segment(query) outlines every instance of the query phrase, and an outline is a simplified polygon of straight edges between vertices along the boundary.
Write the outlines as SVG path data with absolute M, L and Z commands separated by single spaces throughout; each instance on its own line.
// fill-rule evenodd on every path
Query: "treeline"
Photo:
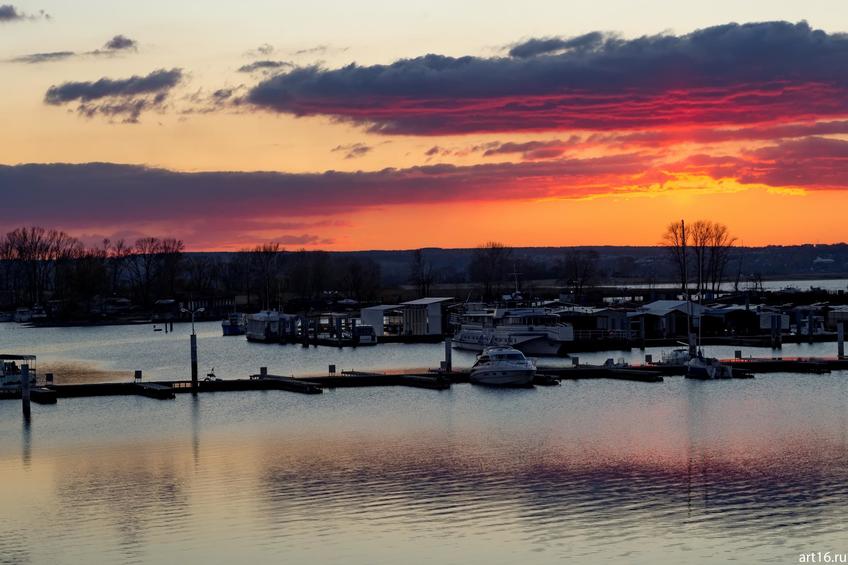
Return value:
M 350 258 L 319 251 L 287 251 L 278 244 L 272 243 L 226 255 L 186 254 L 183 242 L 178 239 L 147 237 L 131 242 L 105 239 L 97 245 L 89 246 L 64 232 L 40 227 L 21 227 L 6 233 L 0 241 L 0 307 L 7 310 L 18 307 L 42 306 L 55 316 L 62 318 L 85 318 L 103 313 L 103 304 L 110 299 L 128 300 L 136 310 L 150 311 L 158 300 L 169 299 L 180 301 L 246 297 L 248 309 L 277 307 L 286 299 L 304 303 L 325 298 L 331 292 L 359 301 L 375 300 L 380 290 L 380 266 L 369 258 Z

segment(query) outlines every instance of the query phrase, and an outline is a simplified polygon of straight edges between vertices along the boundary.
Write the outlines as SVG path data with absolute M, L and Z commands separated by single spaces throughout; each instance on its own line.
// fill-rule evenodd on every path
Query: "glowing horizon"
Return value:
M 86 241 L 155 236 L 183 238 L 189 250 L 235 250 L 274 240 L 289 248 L 344 250 L 472 247 L 493 239 L 513 246 L 656 245 L 666 224 L 679 219 L 709 219 L 727 224 L 740 242 L 750 246 L 845 242 L 848 235 L 842 212 L 848 200 L 848 39 L 848 7 L 798 6 L 777 2 L 741 7 L 721 0 L 713 11 L 673 10 L 661 0 L 650 0 L 653 12 L 611 0 L 601 1 L 605 22 L 588 15 L 576 20 L 557 4 L 538 1 L 536 10 L 501 13 L 475 1 L 459 8 L 439 0 L 412 24 L 407 9 L 353 13 L 341 2 L 334 8 L 350 16 L 347 25 L 302 6 L 287 14 L 280 8 L 248 3 L 235 13 L 212 1 L 203 11 L 181 7 L 168 13 L 162 1 L 112 14 L 100 0 L 88 0 L 90 11 L 68 12 L 62 2 L 20 2 L 1 25 L 0 68 L 14 85 L 0 102 L 0 192 L 5 207 L 0 232 L 28 223 L 61 229 Z M 288 14 L 300 25 L 269 23 Z M 467 27 L 470 21 L 490 23 L 485 30 Z

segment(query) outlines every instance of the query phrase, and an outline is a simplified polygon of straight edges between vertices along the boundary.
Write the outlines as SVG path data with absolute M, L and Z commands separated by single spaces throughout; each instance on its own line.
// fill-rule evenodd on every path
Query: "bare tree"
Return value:
M 706 288 L 706 284 L 709 276 L 709 264 L 710 250 L 713 233 L 713 225 L 710 221 L 698 220 L 690 225 L 688 232 L 691 243 L 690 248 L 693 252 L 695 263 L 695 271 L 697 287 L 697 296 L 701 299 Z
M 281 256 L 284 250 L 278 242 L 269 242 L 255 247 L 251 252 L 251 264 L 261 284 L 261 291 L 262 307 L 265 309 L 270 309 L 275 301 L 272 300 L 272 295 L 276 295 L 279 280 Z
M 678 222 L 673 222 L 668 225 L 662 239 L 677 272 L 682 294 L 687 294 L 688 281 L 687 264 L 688 258 L 686 254 L 686 242 L 687 236 L 685 232 L 685 225 L 683 221 Z
M 736 238 L 731 235 L 727 226 L 719 223 L 712 223 L 708 245 L 709 245 L 709 255 L 708 268 L 710 288 L 713 294 L 717 293 L 720 289 L 731 255 L 732 249 L 736 242 Z
M 492 300 L 499 289 L 501 284 L 506 280 L 509 266 L 512 255 L 512 249 L 499 242 L 489 242 L 474 250 L 471 262 L 469 266 L 469 273 L 471 280 L 482 286 L 483 299 L 487 301 Z
M 369 258 L 351 258 L 343 261 L 341 265 L 336 265 L 335 269 L 340 275 L 339 288 L 345 295 L 358 301 L 370 300 L 376 297 L 380 288 L 380 267 L 375 261 Z
M 429 296 L 431 286 L 434 281 L 434 275 L 432 265 L 425 257 L 423 248 L 413 251 L 410 269 L 410 279 L 412 283 L 416 285 L 419 297 L 424 297 Z
M 585 288 L 595 281 L 597 274 L 598 252 L 591 250 L 573 250 L 564 257 L 561 262 L 561 279 L 566 285 L 572 289 L 575 297 L 575 301 L 579 303 L 582 299 Z

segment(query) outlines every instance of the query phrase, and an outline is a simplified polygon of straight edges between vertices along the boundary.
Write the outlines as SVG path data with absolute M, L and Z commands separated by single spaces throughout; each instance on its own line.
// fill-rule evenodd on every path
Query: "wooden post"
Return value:
M 808 326 L 807 329 L 809 343 L 813 343 L 814 323 L 814 315 L 812 310 L 808 312 L 807 321 Z
M 267 367 L 260 367 L 260 377 L 263 378 L 267 377 L 268 373 L 268 371 Z
M 771 345 L 773 349 L 777 349 L 781 348 L 782 320 L 782 314 L 771 314 Z
M 445 339 L 445 371 L 449 373 L 452 372 L 452 341 L 449 337 Z
M 193 332 L 190 336 L 191 364 L 192 394 L 197 396 L 198 388 L 198 370 L 197 347 L 196 335 Z
M 652 364 L 653 360 L 652 359 L 652 354 L 646 354 L 645 357 L 645 363 L 648 364 Z
M 136 383 L 141 382 L 142 378 L 142 370 L 135 370 L 134 373 L 134 380 Z
M 838 322 L 837 325 L 838 356 L 838 358 L 844 358 L 845 356 L 844 340 L 845 334 L 845 326 L 844 322 Z
M 22 364 L 21 367 L 20 377 L 21 381 L 21 388 L 22 406 L 23 416 L 26 421 L 29 421 L 31 415 L 30 392 L 29 364 Z

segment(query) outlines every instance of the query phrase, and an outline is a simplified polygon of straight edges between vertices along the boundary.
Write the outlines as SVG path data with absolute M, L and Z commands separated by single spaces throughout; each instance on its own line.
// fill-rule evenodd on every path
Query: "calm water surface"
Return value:
M 848 550 L 848 373 L 824 375 L 774 374 L 754 379 L 710 383 L 671 378 L 660 384 L 586 380 L 531 390 L 492 390 L 457 384 L 449 392 L 399 388 L 333 390 L 316 397 L 278 391 L 210 394 L 167 401 L 130 397 L 62 399 L 54 406 L 34 405 L 32 424 L 22 425 L 19 402 L 0 402 L 0 562 L 17 563 L 589 563 L 608 562 L 639 563 L 797 563 L 800 552 Z M 139 366 L 157 377 L 184 378 L 188 344 L 182 327 L 172 336 L 152 332 L 149 327 L 32 330 L 3 326 L 2 349 L 37 353 L 41 364 L 74 362 L 91 370 L 123 372 Z M 442 346 L 388 346 L 343 350 L 252 345 L 239 338 L 219 338 L 215 324 L 201 327 L 201 356 L 229 376 L 243 376 L 259 364 L 294 373 L 324 370 L 328 361 L 352 368 L 437 365 Z M 836 344 L 795 347 L 804 354 L 832 354 Z

